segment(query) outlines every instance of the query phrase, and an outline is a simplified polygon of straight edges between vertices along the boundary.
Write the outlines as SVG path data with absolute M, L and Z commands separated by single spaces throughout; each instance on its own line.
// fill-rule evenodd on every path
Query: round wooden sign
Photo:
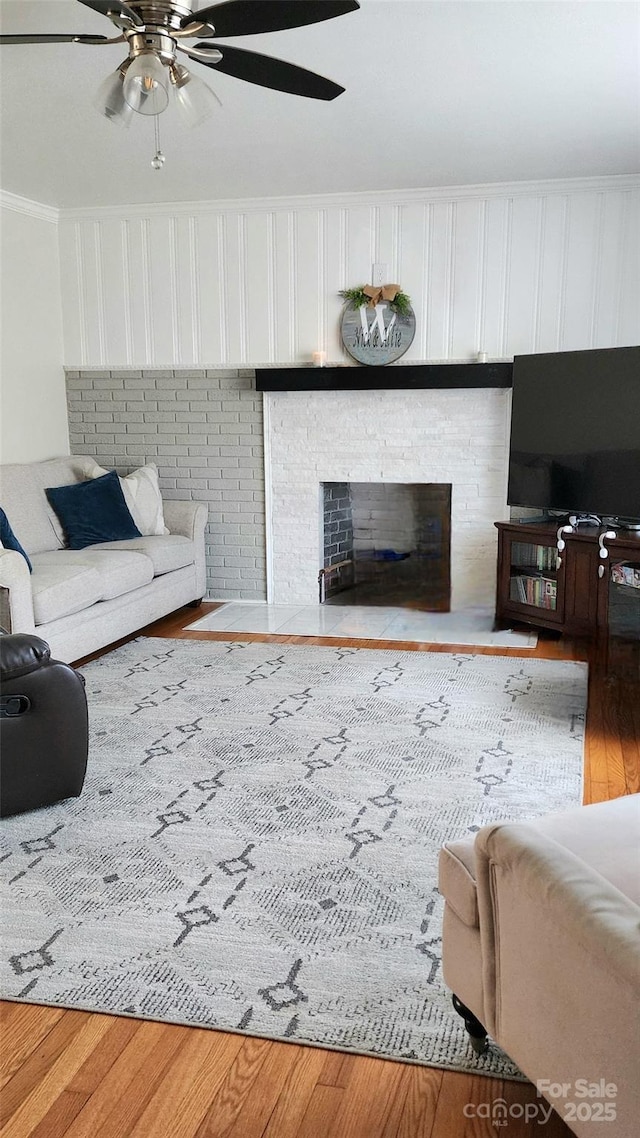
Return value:
M 404 355 L 413 341 L 416 326 L 415 315 L 412 308 L 405 314 L 401 315 L 393 310 L 387 302 L 382 301 L 374 307 L 363 305 L 357 306 L 352 303 L 346 304 L 341 321 L 341 336 L 344 347 L 351 357 L 364 365 L 383 365 L 392 363 Z

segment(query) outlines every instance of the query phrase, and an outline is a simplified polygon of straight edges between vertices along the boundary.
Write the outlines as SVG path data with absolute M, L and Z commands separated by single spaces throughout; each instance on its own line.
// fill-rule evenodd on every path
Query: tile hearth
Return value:
M 427 612 L 397 607 L 298 605 L 229 602 L 185 627 L 187 631 L 238 632 L 300 636 L 333 637 L 368 640 L 391 640 L 473 646 L 509 647 L 530 650 L 537 646 L 537 634 L 527 631 L 493 630 L 493 610 L 478 607 L 446 613 Z

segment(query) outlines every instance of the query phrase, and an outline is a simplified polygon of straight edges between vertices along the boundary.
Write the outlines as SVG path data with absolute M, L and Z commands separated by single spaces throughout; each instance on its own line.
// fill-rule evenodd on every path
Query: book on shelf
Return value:
M 611 565 L 611 579 L 614 583 L 628 586 L 632 588 L 640 589 L 640 566 L 621 563 Z
M 531 567 L 543 571 L 557 570 L 557 547 L 531 543 L 511 542 L 511 564 L 516 567 Z
M 557 583 L 555 579 L 542 576 L 517 575 L 510 578 L 510 599 L 516 602 L 555 611 L 557 603 Z

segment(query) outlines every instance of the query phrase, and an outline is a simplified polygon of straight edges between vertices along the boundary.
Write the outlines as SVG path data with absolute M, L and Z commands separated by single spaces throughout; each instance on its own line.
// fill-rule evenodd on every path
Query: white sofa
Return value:
M 34 632 L 50 644 L 52 657 L 68 662 L 76 661 L 188 603 L 202 600 L 206 581 L 204 532 L 209 510 L 205 504 L 189 501 L 163 501 L 164 521 L 169 533 L 93 545 L 77 551 L 65 548 L 63 530 L 45 495 L 45 488 L 72 484 L 90 478 L 95 467 L 95 459 L 71 456 L 39 463 L 6 465 L 0 467 L 0 501 L 15 535 L 33 563 L 33 574 L 20 552 L 0 548 L 0 626 L 11 632 Z

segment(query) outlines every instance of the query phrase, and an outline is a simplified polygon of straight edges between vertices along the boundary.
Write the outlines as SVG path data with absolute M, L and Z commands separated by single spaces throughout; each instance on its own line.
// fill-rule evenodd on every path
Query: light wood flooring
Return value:
M 510 1116 L 508 1127 L 495 1130 L 487 1117 L 465 1117 L 475 1109 L 502 1097 L 508 1105 L 536 1102 L 533 1086 L 232 1034 L 24 1004 L 0 1004 L 0 1138 L 290 1138 L 497 1138 L 523 1138 L 542 1133 L 544 1138 L 568 1138 L 570 1131 L 555 1114 L 544 1127 Z M 585 771 L 585 802 L 593 802 L 640 791 L 640 707 L 637 662 L 624 651 L 591 661 Z M 202 639 L 271 641 L 281 643 L 310 643 L 312 638 L 182 631 L 194 618 L 193 609 L 186 609 L 144 630 L 149 635 Z M 534 656 L 559 659 L 587 659 L 587 648 L 578 642 L 542 637 Z M 424 651 L 450 651 L 454 646 L 370 641 L 368 647 Z M 484 654 L 519 655 L 518 650 L 483 648 Z M 363 646 L 362 641 L 332 640 L 328 643 Z

